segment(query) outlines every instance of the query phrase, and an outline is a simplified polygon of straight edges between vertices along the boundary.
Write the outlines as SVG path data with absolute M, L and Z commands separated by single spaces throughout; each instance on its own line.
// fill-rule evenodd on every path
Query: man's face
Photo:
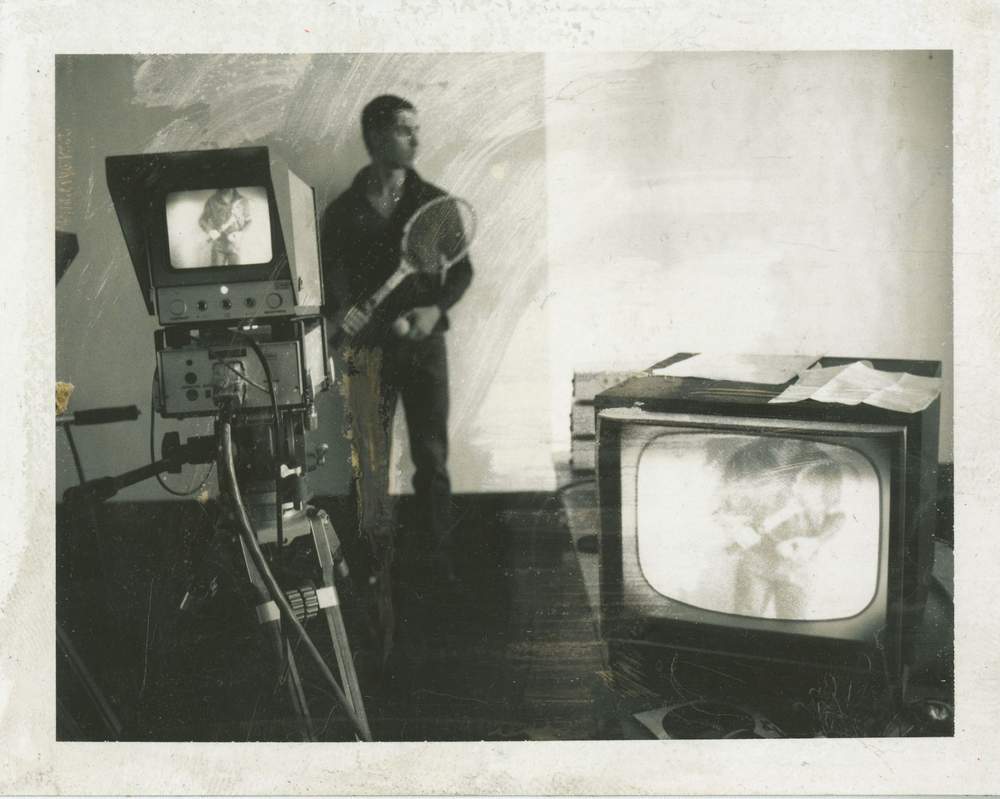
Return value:
M 405 110 L 396 112 L 394 123 L 378 133 L 373 138 L 372 159 L 384 165 L 393 168 L 411 167 L 415 159 L 418 145 L 417 135 L 419 131 L 418 119 L 414 111 Z

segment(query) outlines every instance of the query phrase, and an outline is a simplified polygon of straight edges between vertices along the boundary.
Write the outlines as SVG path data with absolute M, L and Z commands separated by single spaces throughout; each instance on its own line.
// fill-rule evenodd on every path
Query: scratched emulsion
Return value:
M 360 110 L 373 97 L 386 91 L 404 96 L 416 105 L 421 118 L 421 144 L 417 167 L 424 177 L 469 200 L 477 210 L 480 231 L 471 254 L 476 274 L 471 288 L 453 312 L 449 346 L 451 370 L 451 457 L 453 480 L 457 491 L 536 489 L 550 471 L 544 313 L 546 194 L 542 56 L 527 54 L 328 54 L 290 55 L 141 56 L 134 59 L 134 103 L 156 112 L 171 111 L 169 119 L 137 147 L 148 152 L 266 144 L 280 151 L 296 172 L 315 188 L 320 209 L 346 187 L 366 160 L 359 129 Z M 325 419 L 319 437 L 332 445 L 334 458 L 345 464 L 350 454 L 339 434 L 339 420 Z M 401 455 L 402 421 L 396 421 L 393 483 L 405 489 L 409 482 L 409 462 Z M 344 481 L 329 469 L 317 473 L 318 480 Z M 322 492 L 339 493 L 337 487 L 316 488 Z

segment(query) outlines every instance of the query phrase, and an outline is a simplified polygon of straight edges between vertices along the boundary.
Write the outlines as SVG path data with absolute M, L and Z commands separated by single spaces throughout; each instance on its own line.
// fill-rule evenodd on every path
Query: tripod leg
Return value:
M 333 554 L 339 546 L 339 541 L 326 513 L 321 510 L 310 514 L 310 522 L 316 551 L 323 575 L 323 587 L 317 590 L 317 596 L 326 616 L 345 694 L 366 733 L 366 739 L 370 739 L 370 732 L 362 695 L 356 672 L 340 607 L 335 582 L 335 566 Z M 331 539 L 335 542 L 335 546 L 331 546 Z
M 303 741 L 316 741 L 312 720 L 305 695 L 298 672 L 295 657 L 290 643 L 286 642 L 286 654 L 288 669 L 288 678 L 287 683 L 292 705 L 300 722 Z
M 70 638 L 61 625 L 57 623 L 57 640 L 58 650 L 66 657 L 76 678 L 85 689 L 88 697 L 97 711 L 101 720 L 112 740 L 120 740 L 123 727 L 111 705 L 93 678 L 84 661 L 77 652 Z M 67 711 L 63 713 L 64 717 L 71 718 Z
M 266 635 L 272 642 L 278 666 L 280 679 L 285 682 L 289 692 L 290 701 L 300 727 L 300 733 L 304 741 L 315 741 L 312 724 L 291 646 L 285 640 L 280 631 L 280 612 L 276 603 L 271 596 L 241 537 L 239 541 L 250 580 L 260 600 L 257 606 L 257 617 Z

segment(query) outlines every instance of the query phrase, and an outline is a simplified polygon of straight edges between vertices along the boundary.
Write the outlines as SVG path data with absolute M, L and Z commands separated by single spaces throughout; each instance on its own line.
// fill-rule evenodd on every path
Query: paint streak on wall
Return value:
M 389 91 L 411 99 L 421 113 L 422 145 L 417 167 L 424 177 L 473 202 L 483 225 L 472 253 L 475 275 L 472 287 L 453 312 L 449 343 L 452 374 L 452 472 L 456 491 L 534 490 L 552 484 L 547 391 L 523 391 L 525 385 L 547 385 L 545 326 L 540 304 L 546 285 L 543 97 L 543 57 L 529 54 L 331 54 L 327 55 L 91 56 L 62 57 L 57 72 L 57 125 L 59 129 L 59 225 L 80 235 L 81 252 L 67 288 L 61 285 L 57 360 L 68 380 L 79 374 L 78 406 L 135 402 L 148 414 L 154 321 L 146 315 L 104 183 L 103 158 L 112 154 L 261 145 L 273 146 L 316 191 L 319 210 L 343 190 L 367 160 L 359 130 L 360 109 L 375 95 Z M 333 391 L 320 399 L 321 430 L 313 437 L 332 446 L 327 466 L 313 474 L 314 489 L 321 493 L 344 493 L 349 479 L 349 450 L 342 434 L 343 399 Z M 114 474 L 148 460 L 144 429 L 93 430 L 87 448 L 97 471 Z M 163 494 L 153 484 L 131 488 L 125 498 L 159 498 Z M 73 479 L 60 452 L 60 482 Z M 181 425 L 184 435 L 203 432 L 190 422 Z M 81 346 L 82 331 L 87 330 L 96 346 Z M 158 434 L 176 425 L 159 421 Z
M 357 120 L 365 101 L 388 91 L 410 98 L 421 112 L 423 144 L 418 167 L 425 177 L 469 199 L 479 210 L 484 229 L 472 253 L 476 274 L 468 294 L 452 313 L 452 473 L 456 491 L 542 490 L 553 485 L 551 449 L 568 449 L 571 378 L 575 368 L 635 369 L 678 350 L 809 351 L 858 356 L 941 358 L 946 366 L 941 456 L 951 457 L 951 58 L 946 52 L 838 53 L 388 54 L 149 56 L 62 56 L 57 62 L 57 227 L 78 233 L 82 250 L 57 292 L 57 375 L 77 386 L 74 407 L 137 403 L 148 417 L 154 321 L 146 315 L 104 183 L 106 155 L 162 150 L 267 144 L 280 150 L 302 178 L 315 187 L 320 208 L 343 190 L 366 160 Z M 90 473 L 116 473 L 148 462 L 147 430 L 135 425 L 82 429 L 78 440 Z M 327 466 L 313 476 L 316 491 L 344 493 L 350 473 L 339 392 L 322 396 L 320 439 L 334 447 Z M 73 482 L 72 460 L 59 450 L 59 489 Z M 163 498 L 152 483 L 128 490 L 121 498 Z M 409 469 L 400 445 L 396 486 L 405 491 Z M 204 433 L 197 422 L 184 422 L 184 435 Z M 178 425 L 157 420 L 157 435 Z

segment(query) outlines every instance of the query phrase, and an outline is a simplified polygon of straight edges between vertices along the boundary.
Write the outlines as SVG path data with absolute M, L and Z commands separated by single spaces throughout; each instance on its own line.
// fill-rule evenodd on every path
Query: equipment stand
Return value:
M 320 563 L 324 584 L 317 593 L 320 607 L 324 609 L 339 668 L 342 684 L 351 707 L 357 715 L 369 738 L 370 733 L 360 688 L 334 581 L 336 568 L 333 553 L 339 549 L 340 543 L 326 513 L 309 507 L 309 514 L 317 556 Z
M 340 548 L 340 543 L 326 513 L 307 505 L 303 519 L 309 525 L 324 584 L 317 589 L 308 584 L 285 592 L 300 622 L 304 622 L 322 610 L 326 617 L 344 693 L 351 708 L 358 718 L 366 740 L 370 740 L 370 731 L 341 609 L 335 582 L 336 563 L 333 554 Z M 291 704 L 300 724 L 303 740 L 316 740 L 311 718 L 299 675 L 291 641 L 282 636 L 282 648 L 276 652 L 282 668 L 287 668 L 287 682 Z M 258 620 L 262 625 L 279 624 L 280 614 L 277 604 L 270 596 L 267 586 L 243 540 L 239 538 L 242 553 L 251 583 L 261 600 L 257 607 Z
M 340 543 L 326 513 L 301 500 L 298 509 L 283 508 L 280 516 L 262 520 L 261 528 L 256 528 L 243 502 L 235 465 L 230 424 L 222 424 L 221 447 L 215 436 L 193 438 L 181 447 L 178 439 L 164 450 L 169 453 L 167 458 L 116 477 L 106 477 L 86 482 L 67 490 L 64 501 L 100 502 L 110 498 L 123 488 L 188 462 L 206 462 L 219 454 L 221 475 L 228 480 L 228 488 L 221 491 L 235 512 L 236 518 L 218 523 L 229 532 L 236 532 L 250 584 L 257 597 L 257 617 L 272 647 L 279 669 L 279 678 L 286 682 L 292 707 L 299 723 L 302 740 L 317 740 L 292 645 L 302 642 L 345 710 L 358 738 L 370 742 L 371 734 L 348 640 L 335 582 L 336 571 L 346 577 L 346 565 L 339 555 Z M 317 590 L 309 580 L 297 587 L 285 588 L 279 586 L 260 548 L 261 540 L 275 541 L 269 536 L 276 531 L 267 527 L 279 518 L 288 541 L 311 533 L 323 583 Z M 340 685 L 302 625 L 321 611 L 325 613 L 340 674 Z M 218 542 L 228 539 L 217 528 L 214 540 Z M 181 609 L 185 608 L 192 596 L 190 591 L 181 602 Z M 289 627 L 297 633 L 297 638 L 289 633 Z

